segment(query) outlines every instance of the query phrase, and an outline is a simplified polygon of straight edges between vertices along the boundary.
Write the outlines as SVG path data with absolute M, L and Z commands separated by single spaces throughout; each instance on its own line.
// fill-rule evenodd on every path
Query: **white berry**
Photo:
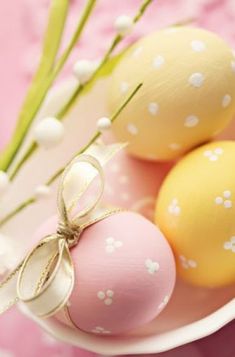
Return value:
M 49 186 L 45 185 L 38 185 L 40 186 L 36 187 L 35 191 L 35 195 L 37 199 L 41 199 L 48 198 L 50 195 L 51 191 Z
M 118 17 L 117 16 L 116 22 L 115 20 L 114 26 L 118 34 L 122 35 L 123 36 L 129 33 L 131 30 L 133 26 L 133 22 L 132 18 L 126 15 L 122 15 Z
M 0 171 L 0 194 L 1 194 L 5 193 L 9 185 L 9 177 L 7 173 L 3 171 Z
M 87 82 L 91 77 L 97 67 L 97 61 L 82 60 L 78 60 L 74 65 L 73 70 L 75 75 L 81 84 L 83 84 Z
M 106 117 L 101 117 L 103 118 L 98 119 L 97 123 L 97 127 L 99 131 L 103 131 L 108 130 L 110 129 L 112 124 L 110 118 Z
M 44 148 L 48 149 L 57 145 L 61 142 L 64 136 L 64 127 L 62 123 L 57 119 L 53 117 L 49 117 L 44 119 L 35 127 L 34 132 L 34 138 L 37 143 Z

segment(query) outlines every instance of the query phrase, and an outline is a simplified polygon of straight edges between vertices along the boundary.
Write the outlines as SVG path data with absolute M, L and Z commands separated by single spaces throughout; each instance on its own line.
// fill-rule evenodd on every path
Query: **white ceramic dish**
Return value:
M 47 331 L 57 338 L 77 346 L 102 354 L 113 355 L 151 353 L 162 352 L 206 336 L 216 331 L 235 318 L 235 286 L 215 290 L 195 288 L 178 281 L 174 294 L 169 304 L 162 314 L 148 325 L 129 334 L 124 337 L 102 337 L 75 331 L 52 320 L 39 320 L 25 312 Z M 34 187 L 44 181 L 72 155 L 79 147 L 83 145 L 94 131 L 97 117 L 107 115 L 106 98 L 108 77 L 99 81 L 91 91 L 86 96 L 81 98 L 73 110 L 69 114 L 66 123 L 67 138 L 60 147 L 49 152 L 38 151 L 34 158 L 29 161 L 15 181 L 10 191 L 6 196 L 0 207 L 1 214 L 5 213 L 33 192 Z M 9 235 L 11 244 L 14 249 L 14 258 L 18 259 L 25 253 L 30 242 L 30 238 L 36 227 L 46 218 L 55 212 L 55 189 L 53 194 L 46 204 L 41 202 L 27 209 L 4 227 L 3 233 Z M 62 104 L 71 91 L 75 83 L 71 80 L 58 87 L 48 98 L 39 116 L 52 115 L 58 110 L 58 105 Z M 235 138 L 235 129 L 227 131 Z

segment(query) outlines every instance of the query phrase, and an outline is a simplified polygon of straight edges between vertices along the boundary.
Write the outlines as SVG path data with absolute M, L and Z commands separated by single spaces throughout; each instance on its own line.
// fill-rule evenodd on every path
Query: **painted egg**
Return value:
M 235 142 L 229 141 L 222 141 L 212 143 L 202 146 L 189 154 L 174 167 L 164 182 L 159 194 L 156 212 L 156 222 L 170 243 L 175 253 L 178 271 L 184 279 L 193 284 L 208 287 L 219 287 L 235 283 L 235 170 Z
M 109 335 L 123 333 L 143 325 L 155 318 L 165 307 L 172 293 L 175 282 L 175 264 L 173 254 L 168 243 L 155 225 L 136 213 L 128 212 L 121 212 L 110 216 L 89 227 L 83 232 L 78 245 L 71 250 L 72 257 L 75 269 L 75 286 L 69 301 L 66 311 L 71 320 L 62 319 L 66 324 L 71 325 L 71 321 L 80 329 L 90 333 Z M 37 237 L 41 237 L 56 230 L 56 218 L 54 217 L 37 232 Z M 61 321 L 62 312 L 58 317 Z
M 113 130 L 118 140 L 129 142 L 128 152 L 135 156 L 151 160 L 170 160 L 178 157 L 195 146 L 206 141 L 225 128 L 232 118 L 235 111 L 235 60 L 234 53 L 225 42 L 213 33 L 201 29 L 190 27 L 178 27 L 159 31 L 143 38 L 128 50 L 112 76 L 110 92 L 110 110 L 113 111 L 134 88 L 138 83 L 143 83 L 143 86 L 113 125 Z

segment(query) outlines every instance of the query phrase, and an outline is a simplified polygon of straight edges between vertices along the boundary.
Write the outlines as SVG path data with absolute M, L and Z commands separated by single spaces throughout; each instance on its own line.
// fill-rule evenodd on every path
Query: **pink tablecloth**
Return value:
M 49 0 L 19 0 L 15 1 L 2 1 L 0 5 L 0 41 L 1 45 L 0 68 L 1 87 L 0 92 L 1 103 L 0 108 L 0 148 L 5 145 L 12 131 L 22 99 L 38 59 L 42 34 L 47 12 Z M 152 6 L 152 11 L 148 11 L 145 17 L 134 31 L 133 39 L 152 30 L 183 19 L 192 17 L 196 18 L 199 24 L 218 33 L 235 46 L 235 0 L 155 0 Z M 31 322 L 14 310 L 0 318 L 0 357 L 30 357 L 49 356 L 56 357 L 69 356 L 91 357 L 95 355 L 63 344 L 46 335 L 32 322 Z M 69 62 L 70 66 L 76 58 L 96 58 L 101 56 L 113 33 L 112 23 L 116 16 L 124 13 L 133 14 L 135 10 L 140 4 L 141 0 L 121 0 L 117 1 L 99 0 L 96 13 L 85 33 L 80 45 Z M 234 337 L 235 321 L 215 334 L 207 338 L 158 356 L 165 357 L 235 357 L 235 341 Z M 81 6 L 85 2 L 81 0 L 71 0 L 73 10 L 69 19 L 67 34 L 69 34 L 75 23 Z

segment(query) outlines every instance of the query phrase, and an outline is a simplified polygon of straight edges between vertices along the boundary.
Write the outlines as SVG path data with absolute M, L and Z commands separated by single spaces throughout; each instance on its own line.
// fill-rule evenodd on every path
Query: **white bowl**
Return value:
M 101 337 L 74 330 L 51 319 L 45 320 L 37 319 L 24 310 L 32 319 L 55 337 L 71 344 L 97 353 L 113 355 L 152 353 L 163 352 L 209 335 L 216 331 L 235 318 L 235 286 L 219 289 L 210 289 L 198 288 L 187 285 L 181 281 L 177 281 L 176 288 L 168 306 L 156 319 L 144 327 L 122 337 Z M 23 199 L 29 196 L 37 185 L 45 181 L 52 173 L 69 159 L 87 140 L 95 130 L 97 117 L 107 115 L 106 97 L 109 78 L 103 78 L 93 87 L 91 91 L 79 100 L 67 117 L 65 122 L 67 135 L 65 140 L 59 148 L 46 152 L 41 150 L 30 160 L 12 185 L 11 189 L 0 206 L 1 216 Z M 24 255 L 30 243 L 30 237 L 39 224 L 55 212 L 55 187 L 52 195 L 46 203 L 40 202 L 28 208 L 18 215 L 1 230 L 11 238 L 9 241 L 14 249 L 14 257 L 16 261 Z M 38 117 L 55 114 L 59 106 L 63 104 L 76 83 L 72 79 L 59 86 L 49 95 L 41 112 Z M 235 128 L 233 132 L 235 137 Z

